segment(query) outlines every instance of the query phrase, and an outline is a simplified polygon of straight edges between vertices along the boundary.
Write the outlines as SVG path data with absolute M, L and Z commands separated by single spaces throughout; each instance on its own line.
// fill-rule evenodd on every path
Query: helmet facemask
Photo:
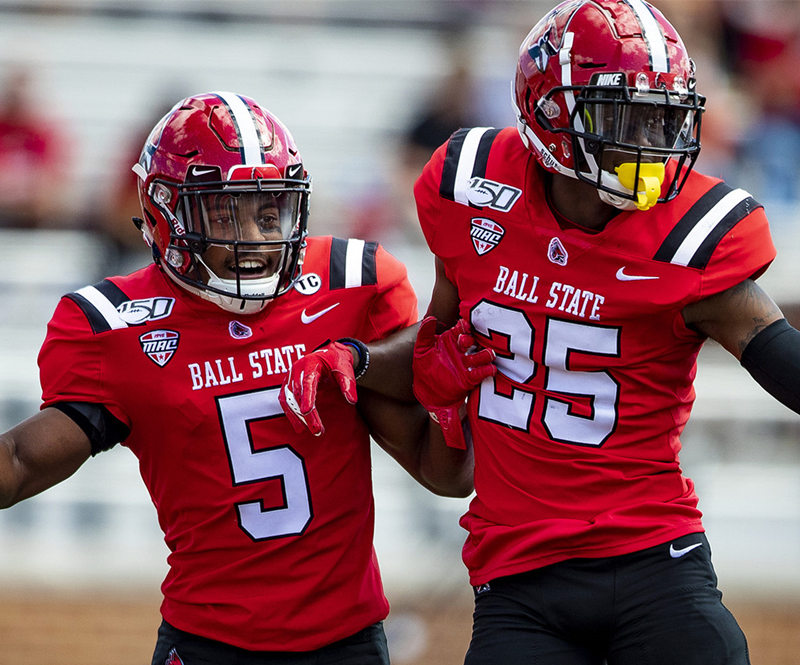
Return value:
M 309 187 L 308 180 L 269 179 L 237 180 L 195 183 L 190 181 L 170 189 L 178 193 L 174 213 L 168 212 L 172 227 L 164 259 L 168 272 L 193 291 L 229 311 L 246 314 L 258 311 L 270 300 L 287 292 L 299 276 L 307 228 L 308 199 Z M 162 184 L 155 180 L 151 190 L 157 192 Z
M 605 203 L 626 210 L 634 209 L 647 210 L 655 204 L 675 198 L 699 154 L 699 135 L 703 98 L 684 87 L 671 91 L 664 87 L 651 89 L 644 74 L 639 86 L 632 88 L 622 85 L 592 85 L 554 88 L 538 104 L 539 109 L 546 108 L 554 97 L 561 96 L 571 110 L 568 128 L 557 128 L 550 125 L 545 114 L 537 111 L 536 118 L 548 132 L 569 134 L 574 158 L 573 176 L 594 186 Z M 675 159 L 675 168 L 667 171 L 666 166 L 670 159 Z M 663 181 L 668 174 L 670 178 L 666 186 Z

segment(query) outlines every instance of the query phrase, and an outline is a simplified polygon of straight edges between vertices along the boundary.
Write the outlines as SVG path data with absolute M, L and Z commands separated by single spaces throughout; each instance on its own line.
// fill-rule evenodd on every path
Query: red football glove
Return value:
M 496 368 L 492 363 L 495 357 L 494 351 L 485 348 L 475 352 L 471 351 L 476 344 L 467 321 L 462 318 L 451 328 L 439 335 L 435 334 L 437 320 L 433 317 L 426 317 L 422 322 L 418 331 L 413 358 L 413 390 L 417 399 L 442 429 L 446 443 L 452 447 L 466 449 L 459 411 L 470 391 L 488 377 L 496 374 Z
M 330 342 L 304 356 L 293 363 L 284 381 L 278 396 L 279 402 L 294 430 L 301 434 L 307 428 L 314 436 L 320 436 L 325 430 L 316 408 L 316 397 L 318 384 L 326 374 L 334 379 L 348 403 L 355 404 L 358 398 L 353 365 L 353 357 L 349 347 L 338 342 Z

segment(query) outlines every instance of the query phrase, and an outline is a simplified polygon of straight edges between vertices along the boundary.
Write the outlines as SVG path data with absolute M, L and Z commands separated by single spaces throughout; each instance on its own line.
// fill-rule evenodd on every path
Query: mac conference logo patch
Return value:
M 139 336 L 139 341 L 143 351 L 154 363 L 163 368 L 172 358 L 178 346 L 180 336 L 178 332 L 170 330 L 154 330 Z
M 505 231 L 501 225 L 488 218 L 472 218 L 470 225 L 470 236 L 474 247 L 478 255 L 483 255 L 495 248 L 499 243 L 504 235 Z

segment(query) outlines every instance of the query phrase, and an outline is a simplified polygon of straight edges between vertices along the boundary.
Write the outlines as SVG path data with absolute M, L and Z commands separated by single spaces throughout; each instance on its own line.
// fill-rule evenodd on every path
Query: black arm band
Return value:
M 741 364 L 765 390 L 783 404 L 794 411 L 800 414 L 800 332 L 791 326 L 784 318 L 774 322 L 761 331 L 748 343 L 741 356 Z
M 51 405 L 69 417 L 81 428 L 90 440 L 92 456 L 111 448 L 128 437 L 130 431 L 127 426 L 111 414 L 105 406 L 99 404 L 80 402 L 59 402 Z
M 342 338 L 335 340 L 338 342 L 352 347 L 356 349 L 359 358 L 358 362 L 354 368 L 354 374 L 355 380 L 360 379 L 365 373 L 369 367 L 370 359 L 369 349 L 362 341 L 352 338 Z

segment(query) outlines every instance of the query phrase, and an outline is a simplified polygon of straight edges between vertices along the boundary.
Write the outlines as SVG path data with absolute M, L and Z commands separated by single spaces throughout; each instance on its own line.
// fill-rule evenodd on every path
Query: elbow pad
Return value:
M 794 411 L 800 414 L 800 331 L 793 328 L 784 318 L 774 322 L 761 331 L 748 343 L 741 356 L 741 364 L 765 390 L 783 404 Z

